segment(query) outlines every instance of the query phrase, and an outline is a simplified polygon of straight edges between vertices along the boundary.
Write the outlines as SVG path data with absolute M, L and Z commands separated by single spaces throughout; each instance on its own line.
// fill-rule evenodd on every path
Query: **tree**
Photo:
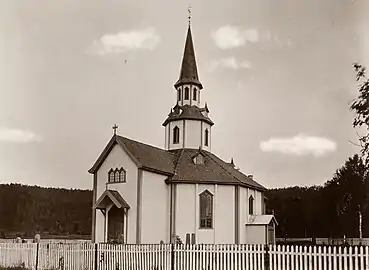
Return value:
M 365 135 L 359 135 L 359 139 L 360 145 L 362 149 L 361 152 L 367 166 L 369 163 L 369 80 L 366 74 L 366 68 L 356 62 L 353 66 L 356 73 L 356 80 L 358 83 L 358 89 L 359 93 L 358 97 L 354 99 L 350 107 L 350 110 L 354 111 L 356 115 L 354 119 L 353 124 L 354 128 L 358 127 L 364 129 Z

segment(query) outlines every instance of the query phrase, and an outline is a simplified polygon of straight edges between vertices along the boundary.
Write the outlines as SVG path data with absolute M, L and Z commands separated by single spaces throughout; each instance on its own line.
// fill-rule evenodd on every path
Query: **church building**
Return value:
M 210 244 L 259 244 L 274 243 L 276 221 L 273 215 L 265 215 L 265 188 L 254 180 L 252 175 L 246 175 L 236 168 L 232 160 L 228 162 L 222 160 L 212 152 L 212 135 L 214 122 L 210 119 L 208 105 L 203 103 L 203 86 L 199 79 L 191 30 L 189 24 L 179 78 L 174 85 L 177 97 L 174 106 L 163 123 L 165 131 L 165 149 L 146 144 L 118 135 L 116 131 L 89 172 L 93 177 L 92 242 L 114 242 L 130 244 L 149 244 L 172 243 L 181 239 L 183 243 Z

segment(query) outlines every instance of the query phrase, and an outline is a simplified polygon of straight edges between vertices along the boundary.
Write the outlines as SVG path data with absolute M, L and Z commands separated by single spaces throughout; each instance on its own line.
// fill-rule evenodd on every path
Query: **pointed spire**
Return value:
M 187 83 L 191 83 L 196 85 L 201 89 L 203 88 L 201 82 L 199 81 L 196 62 L 193 42 L 192 38 L 191 27 L 189 24 L 188 29 L 187 36 L 184 51 L 181 68 L 179 80 L 176 82 L 174 86 L 176 87 L 182 84 Z
M 235 164 L 234 166 L 234 160 L 232 156 L 231 160 L 231 164 L 234 168 Z

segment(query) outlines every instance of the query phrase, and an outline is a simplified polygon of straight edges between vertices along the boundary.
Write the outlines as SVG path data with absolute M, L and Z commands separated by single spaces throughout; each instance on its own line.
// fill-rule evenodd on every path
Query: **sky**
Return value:
M 360 150 L 349 141 L 357 142 L 356 130 L 352 128 L 353 113 L 349 111 L 349 105 L 357 93 L 353 63 L 358 62 L 369 66 L 369 21 L 367 0 L 278 0 L 180 1 L 65 0 L 61 1 L 23 0 L 2 0 L 0 7 L 0 183 L 21 183 L 29 185 L 92 189 L 92 176 L 87 172 L 112 136 L 112 125 L 117 123 L 119 135 L 164 148 L 164 129 L 161 125 L 176 102 L 174 83 L 178 80 L 188 22 L 188 5 L 192 7 L 191 26 L 200 80 L 203 84 L 202 103 L 207 102 L 214 125 L 212 129 L 212 152 L 228 162 L 233 157 L 236 165 L 244 173 L 254 175 L 254 179 L 269 188 L 293 186 L 323 185 L 347 159 Z

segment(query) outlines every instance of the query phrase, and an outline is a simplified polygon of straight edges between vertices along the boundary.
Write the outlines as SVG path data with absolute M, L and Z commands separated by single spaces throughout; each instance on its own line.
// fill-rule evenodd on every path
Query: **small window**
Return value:
M 120 182 L 126 182 L 125 176 L 125 172 L 123 168 L 121 168 L 120 171 Z
M 178 144 L 179 142 L 179 129 L 176 125 L 173 130 L 173 144 Z
M 116 183 L 120 182 L 120 178 L 119 180 L 120 175 L 119 171 L 116 171 L 115 174 L 115 182 L 118 182 Z
M 205 129 L 205 143 L 204 141 L 205 146 L 209 146 L 209 130 L 207 129 Z
M 185 96 L 184 99 L 187 100 L 189 100 L 189 88 L 187 87 L 185 87 L 185 94 L 184 92 Z
M 207 190 L 206 190 L 199 195 L 200 203 L 199 201 L 200 211 L 200 228 L 205 229 L 211 229 L 213 226 L 213 195 Z
M 254 199 L 252 195 L 249 197 L 249 215 L 253 215 L 254 213 Z
M 196 101 L 197 101 L 197 90 L 198 89 L 194 88 L 193 93 L 193 100 Z
M 200 154 L 199 154 L 195 157 L 194 162 L 196 164 L 203 164 L 204 162 L 204 157 Z
M 108 181 L 109 183 L 113 183 L 114 181 L 114 171 L 110 170 L 109 173 L 109 177 Z
M 177 93 L 177 100 L 180 101 L 181 99 L 181 90 L 182 89 L 178 88 Z
M 121 167 L 120 169 L 116 168 L 117 169 L 110 169 L 109 173 L 108 174 L 108 183 L 119 183 L 126 182 L 126 174 L 125 170 Z

